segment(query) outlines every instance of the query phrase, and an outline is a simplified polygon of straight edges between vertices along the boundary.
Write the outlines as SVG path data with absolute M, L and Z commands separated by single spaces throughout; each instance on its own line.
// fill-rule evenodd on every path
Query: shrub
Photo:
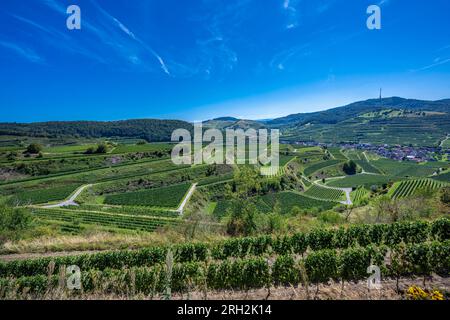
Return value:
M 338 268 L 336 252 L 333 250 L 320 250 L 322 251 L 312 252 L 306 257 L 305 262 L 305 267 L 308 278 L 311 283 L 322 283 L 327 282 L 331 279 L 336 279 L 338 274 Z
M 43 149 L 41 145 L 36 143 L 29 144 L 25 151 L 25 153 L 30 154 L 39 154 L 42 150 Z
M 308 243 L 309 247 L 313 250 L 318 250 L 330 248 L 333 246 L 333 242 L 334 232 L 330 230 L 319 229 L 315 229 L 317 230 L 314 230 L 308 234 Z
M 272 280 L 275 285 L 297 285 L 300 281 L 300 271 L 294 259 L 291 255 L 284 255 L 277 257 L 272 268 Z

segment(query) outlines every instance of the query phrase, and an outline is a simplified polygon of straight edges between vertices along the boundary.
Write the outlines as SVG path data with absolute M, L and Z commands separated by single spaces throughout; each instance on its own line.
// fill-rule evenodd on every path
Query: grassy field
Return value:
M 43 152 L 46 153 L 83 153 L 90 148 L 95 148 L 97 144 L 87 144 L 85 145 L 73 145 L 57 146 L 47 147 L 43 149 Z

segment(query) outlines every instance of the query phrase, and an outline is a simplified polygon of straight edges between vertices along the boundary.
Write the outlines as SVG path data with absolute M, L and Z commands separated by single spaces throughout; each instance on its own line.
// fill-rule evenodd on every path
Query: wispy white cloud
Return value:
M 82 22 L 82 30 L 89 32 L 96 37 L 98 41 L 94 41 L 91 39 L 85 39 L 83 43 L 79 43 L 77 47 L 79 51 L 83 50 L 93 58 L 100 56 L 104 63 L 115 64 L 120 68 L 132 68 L 137 71 L 152 71 L 152 64 L 147 56 L 151 54 L 165 74 L 170 75 L 169 69 L 162 57 L 146 43 L 142 40 L 128 27 L 122 22 L 104 9 L 95 1 L 90 0 L 95 10 L 90 17 L 84 16 Z M 55 11 L 66 16 L 65 8 L 59 3 L 54 0 L 44 0 L 44 4 Z M 106 50 L 109 54 L 104 54 L 105 50 L 100 49 L 98 43 L 100 43 L 112 50 Z M 91 17 L 95 17 L 95 21 Z M 114 57 L 119 59 L 118 61 Z
M 4 41 L 0 41 L 0 46 L 1 46 L 10 50 L 29 61 L 35 63 L 44 63 L 44 59 L 40 56 L 32 49 L 15 43 Z
M 286 21 L 285 28 L 288 29 L 293 29 L 297 27 L 298 25 L 298 14 L 296 6 L 299 2 L 298 0 L 283 0 L 283 8 L 285 12 L 286 18 L 287 16 Z
M 269 64 L 271 68 L 277 71 L 282 71 L 286 70 L 288 66 L 291 61 L 303 57 L 305 57 L 311 54 L 310 48 L 309 48 L 310 44 L 308 43 L 297 46 L 281 51 L 274 55 Z
M 450 58 L 442 59 L 439 57 L 438 57 L 434 59 L 433 63 L 417 69 L 409 70 L 412 72 L 418 72 L 426 70 L 442 65 L 446 64 L 450 62 Z

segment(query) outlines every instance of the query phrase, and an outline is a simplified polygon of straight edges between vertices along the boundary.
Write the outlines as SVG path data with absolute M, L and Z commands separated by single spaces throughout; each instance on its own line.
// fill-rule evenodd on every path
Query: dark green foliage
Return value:
M 367 269 L 371 262 L 371 257 L 369 251 L 364 248 L 349 248 L 342 251 L 339 256 L 339 272 L 341 280 L 350 281 L 357 281 L 361 279 L 368 278 Z
M 336 252 L 333 250 L 322 250 L 320 251 L 312 252 L 306 257 L 305 262 L 305 266 L 306 272 L 308 276 L 308 280 L 312 283 L 322 283 L 327 282 L 331 279 L 336 279 L 338 274 L 338 262 Z
M 293 235 L 291 239 L 292 249 L 294 253 L 303 255 L 305 253 L 308 246 L 308 239 L 306 234 L 302 233 L 297 233 Z
M 130 137 L 144 139 L 150 142 L 161 141 L 170 141 L 172 132 L 176 129 L 181 128 L 192 131 L 192 124 L 183 121 L 173 120 L 141 119 L 136 120 L 114 121 L 108 122 L 86 121 L 52 122 L 23 124 L 19 123 L 0 123 L 0 135 L 34 136 L 38 137 L 69 136 L 94 138 L 107 137 Z
M 352 175 L 356 174 L 357 165 L 356 164 L 353 160 L 349 160 L 351 161 L 344 163 L 343 167 L 343 171 L 348 175 Z
M 316 229 L 314 230 L 308 234 L 308 241 L 309 247 L 313 250 L 319 250 L 323 249 L 332 248 L 333 244 L 334 231 L 330 230 L 320 229 Z
M 300 270 L 297 265 L 294 259 L 291 255 L 279 255 L 275 261 L 272 267 L 272 280 L 275 285 L 281 285 L 285 286 L 290 285 L 297 285 L 300 281 Z
M 442 218 L 435 221 L 431 224 L 430 233 L 436 240 L 442 241 L 450 239 L 450 219 L 446 218 Z
M 42 147 L 41 145 L 36 143 L 32 143 L 26 148 L 25 152 L 31 154 L 38 154 L 42 151 Z

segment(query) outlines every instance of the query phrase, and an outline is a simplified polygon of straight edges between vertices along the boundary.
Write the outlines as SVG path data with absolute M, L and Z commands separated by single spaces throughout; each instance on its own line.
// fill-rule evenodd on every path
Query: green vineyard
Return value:
M 180 213 L 174 210 L 153 207 L 135 206 L 117 206 L 98 204 L 83 204 L 78 206 L 69 206 L 64 208 L 76 211 L 82 210 L 89 211 L 95 211 L 109 213 L 114 213 L 130 215 L 150 216 L 161 217 L 178 217 Z
M 359 187 L 359 188 L 352 192 L 351 194 L 351 198 L 353 203 L 358 204 L 362 201 L 366 199 L 367 199 L 370 194 L 370 192 L 366 189 L 363 187 Z
M 322 200 L 329 201 L 336 201 L 336 202 L 340 201 L 345 200 L 345 194 L 342 190 L 330 188 L 322 187 L 318 185 L 313 184 L 304 194 L 309 197 Z
M 328 150 L 333 157 L 334 159 L 344 161 L 348 160 L 346 156 L 342 153 L 340 148 L 338 147 L 329 147 Z
M 71 195 L 79 186 L 78 184 L 73 184 L 69 185 L 63 186 L 57 188 L 53 188 L 33 190 L 29 190 L 20 192 L 14 195 L 13 198 L 17 203 L 22 204 L 40 204 L 49 202 L 54 201 L 63 200 Z
M 145 248 L 132 251 L 128 250 L 60 257 L 49 257 L 0 263 L 0 293 L 5 287 L 13 286 L 21 290 L 27 289 L 34 293 L 45 293 L 49 286 L 58 284 L 58 276 L 48 273 L 50 263 L 55 271 L 62 266 L 77 265 L 82 271 L 83 290 L 95 292 L 100 284 L 116 282 L 110 289 L 118 293 L 126 293 L 132 289 L 147 294 L 163 291 L 169 285 L 174 292 L 183 292 L 192 288 L 207 285 L 208 289 L 238 289 L 243 290 L 274 285 L 296 285 L 300 283 L 301 267 L 312 284 L 327 283 L 331 278 L 349 282 L 367 278 L 367 266 L 374 264 L 379 266 L 385 277 L 397 279 L 401 276 L 427 276 L 433 273 L 444 276 L 448 275 L 450 268 L 448 257 L 450 250 L 448 228 L 450 222 L 444 218 L 431 223 L 418 221 L 383 225 L 357 225 L 336 230 L 317 229 L 309 233 L 297 233 L 292 235 L 275 237 L 266 236 L 230 239 L 214 243 L 189 243 L 171 246 Z M 169 251 L 174 263 L 168 282 L 165 265 Z M 390 263 L 386 263 L 386 255 L 390 251 Z M 270 263 L 267 257 L 272 257 L 274 262 Z
M 381 172 L 376 168 L 370 164 L 367 160 L 363 159 L 364 160 L 354 160 L 354 162 L 364 170 L 364 172 L 377 174 L 381 174 Z
M 161 227 L 168 225 L 175 225 L 182 222 L 180 219 L 170 218 L 139 216 L 134 216 L 119 214 L 103 213 L 92 211 L 80 211 L 61 209 L 50 209 L 36 208 L 32 210 L 38 219 L 62 221 L 76 225 L 79 224 L 94 225 L 102 227 L 135 230 L 139 230 L 151 232 Z
M 182 184 L 165 187 L 126 193 L 116 194 L 106 196 L 105 203 L 115 205 L 126 205 L 149 206 L 171 208 L 175 208 L 178 206 L 189 189 L 191 185 L 186 183 Z
M 324 168 L 336 165 L 342 162 L 341 160 L 329 160 L 325 161 L 319 162 L 309 166 L 304 169 L 304 173 L 307 177 L 320 170 Z
M 416 180 L 407 180 L 400 182 L 395 183 L 389 192 L 390 196 L 394 199 L 407 197 L 413 195 L 416 191 L 421 190 L 435 190 L 440 188 L 446 185 L 446 183 L 437 181 L 430 179 L 418 179 Z

